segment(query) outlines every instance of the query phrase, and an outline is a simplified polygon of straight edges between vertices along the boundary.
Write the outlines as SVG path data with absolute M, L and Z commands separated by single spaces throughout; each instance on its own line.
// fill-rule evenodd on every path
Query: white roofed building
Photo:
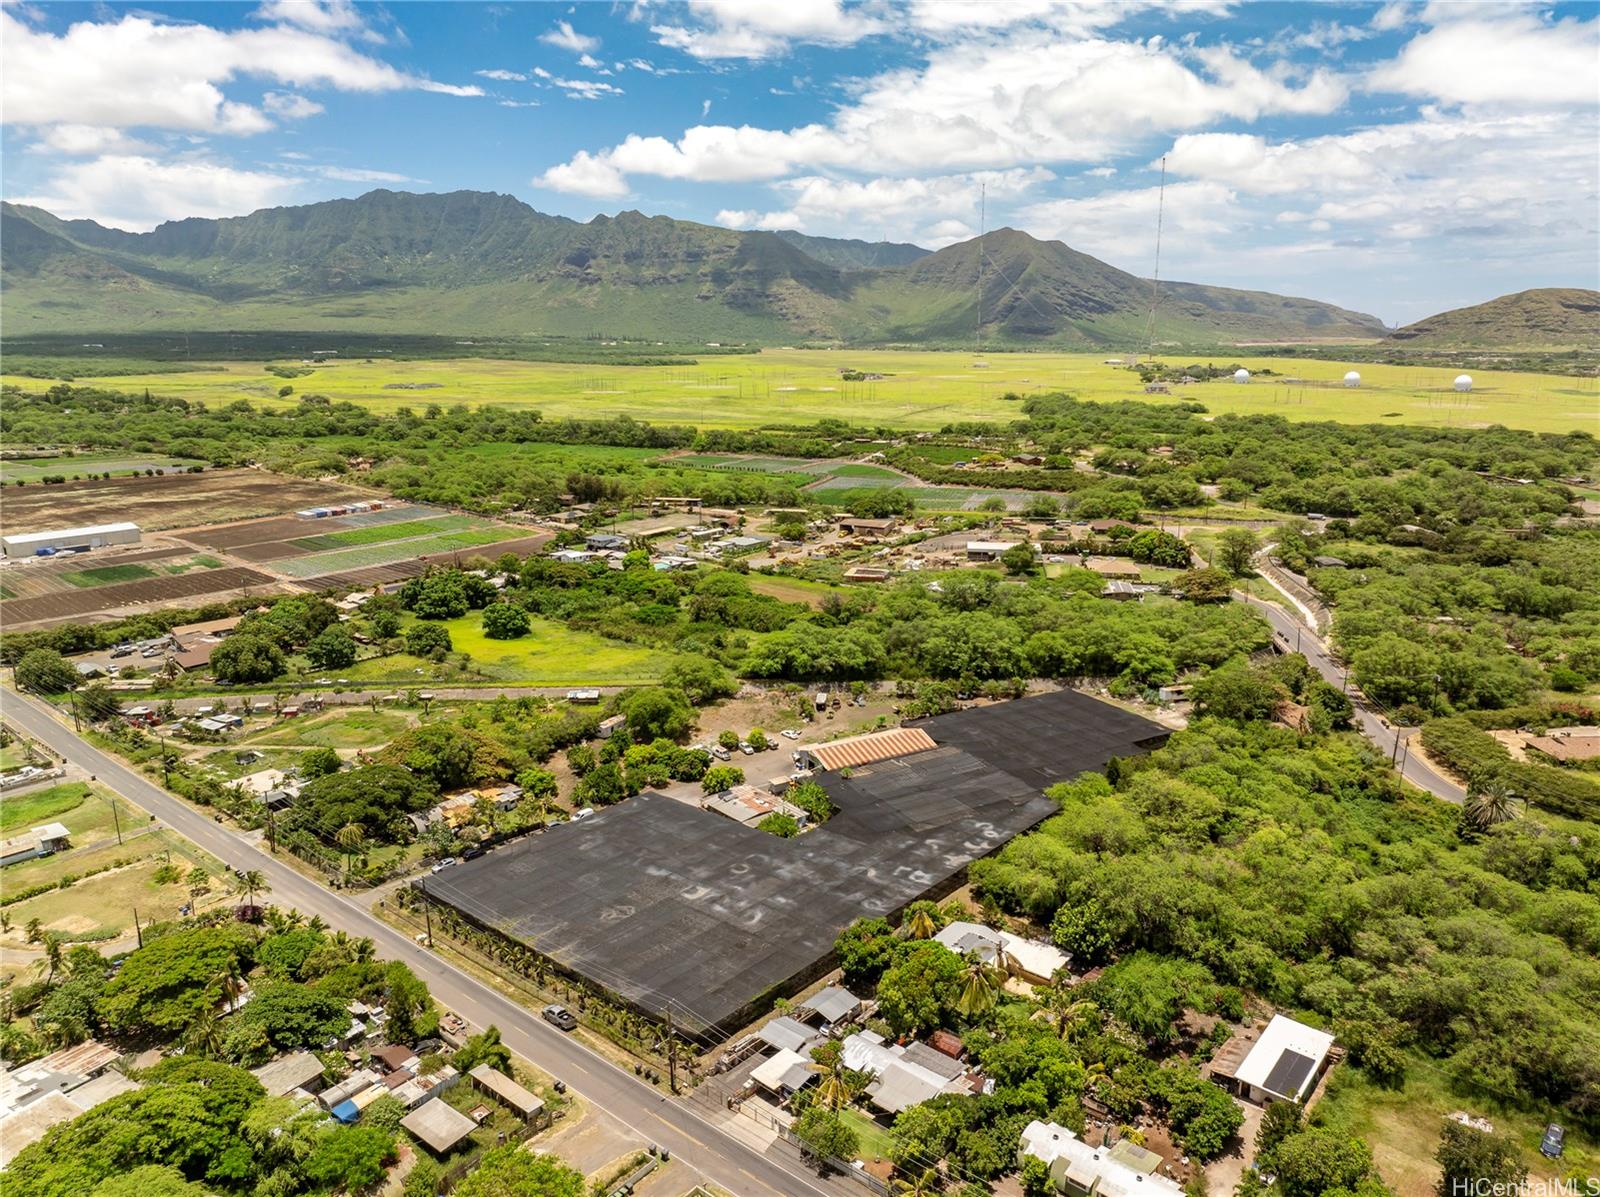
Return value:
M 1018 1151 L 1018 1162 L 1029 1155 L 1047 1164 L 1054 1191 L 1074 1197 L 1180 1197 L 1184 1191 L 1177 1183 L 1127 1161 L 1140 1157 L 1136 1155 L 1119 1158 L 1117 1147 L 1092 1146 L 1080 1140 L 1072 1130 L 1054 1123 L 1035 1120 L 1022 1130 Z
M 1317 1085 L 1334 1051 L 1334 1036 L 1280 1014 L 1274 1016 L 1256 1040 L 1247 1033 L 1226 1043 L 1214 1059 L 1210 1076 L 1229 1091 L 1254 1104 L 1264 1105 L 1277 1099 L 1303 1103 Z

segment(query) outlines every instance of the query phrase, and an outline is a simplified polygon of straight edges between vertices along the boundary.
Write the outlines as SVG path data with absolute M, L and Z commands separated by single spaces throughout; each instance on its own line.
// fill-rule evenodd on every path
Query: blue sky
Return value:
M 1161 275 L 1328 299 L 1400 322 L 1531 286 L 1600 286 L 1600 25 L 1595 4 L 1268 3 L 1008 0 L 740 0 L 723 3 L 407 3 L 390 7 L 326 0 L 164 4 L 8 4 L 0 13 L 4 197 L 134 230 L 189 215 L 222 216 L 387 188 L 510 192 L 541 210 L 582 219 L 627 208 L 723 225 L 947 245 L 977 233 L 984 190 L 989 228 L 1010 224 L 1146 275 L 1152 269 L 1160 161 L 1168 163 Z

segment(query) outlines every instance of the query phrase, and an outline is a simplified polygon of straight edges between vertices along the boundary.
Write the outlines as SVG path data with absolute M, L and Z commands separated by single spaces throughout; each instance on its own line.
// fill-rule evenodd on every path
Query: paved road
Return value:
M 328 890 L 156 786 L 115 758 L 82 741 L 47 705 L 7 689 L 0 693 L 5 718 L 232 867 L 257 868 L 270 880 L 275 901 L 321 917 L 330 925 L 373 940 L 381 957 L 403 960 L 426 982 L 437 1001 L 477 1026 L 497 1025 L 510 1048 L 563 1081 L 575 1092 L 625 1123 L 643 1142 L 660 1144 L 709 1179 L 741 1197 L 838 1195 L 859 1193 L 848 1181 L 826 1181 L 762 1154 L 702 1118 L 698 1111 L 621 1070 L 578 1040 L 557 1031 L 534 1014 L 391 928 L 355 901 Z
M 1272 627 L 1278 643 L 1288 652 L 1300 651 L 1327 682 L 1343 688 L 1346 680 L 1345 668 L 1330 656 L 1324 644 L 1310 627 L 1282 607 L 1249 596 L 1235 595 L 1263 614 Z M 1459 805 L 1465 800 L 1465 789 L 1432 768 L 1419 757 L 1408 753 L 1404 744 L 1400 741 L 1398 768 L 1405 779 L 1441 799 Z M 1392 755 L 1397 747 L 1397 738 L 1403 740 L 1405 729 L 1397 729 L 1362 702 L 1354 699 L 1356 725 L 1380 750 Z

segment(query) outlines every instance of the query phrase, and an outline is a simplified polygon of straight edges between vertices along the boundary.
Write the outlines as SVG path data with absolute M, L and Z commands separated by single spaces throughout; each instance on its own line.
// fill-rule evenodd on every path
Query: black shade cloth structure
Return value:
M 672 1020 L 687 1034 L 710 1038 L 743 1025 L 775 997 L 794 991 L 828 969 L 836 936 L 859 916 L 892 916 L 913 901 L 956 889 L 969 865 L 1056 812 L 1043 787 L 1159 745 L 1167 729 L 1091 698 L 1064 690 L 921 721 L 940 747 L 818 778 L 840 810 L 824 826 L 793 839 L 782 839 L 656 793 L 644 793 L 580 821 L 554 827 L 415 884 L 477 925 L 533 948 L 562 971 L 584 978 L 641 1013 Z

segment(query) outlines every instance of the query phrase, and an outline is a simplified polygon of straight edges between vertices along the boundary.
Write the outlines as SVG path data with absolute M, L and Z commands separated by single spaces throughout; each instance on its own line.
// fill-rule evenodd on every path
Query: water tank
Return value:
M 1233 374 L 1233 381 L 1237 383 L 1249 383 L 1251 375 L 1249 371 L 1241 367 Z
M 1462 374 L 1456 377 L 1453 384 L 1455 390 L 1459 392 L 1467 392 L 1472 389 L 1473 381 L 1470 375 Z
M 1359 372 L 1352 370 L 1344 375 L 1343 382 L 1346 387 L 1359 387 L 1361 380 Z

